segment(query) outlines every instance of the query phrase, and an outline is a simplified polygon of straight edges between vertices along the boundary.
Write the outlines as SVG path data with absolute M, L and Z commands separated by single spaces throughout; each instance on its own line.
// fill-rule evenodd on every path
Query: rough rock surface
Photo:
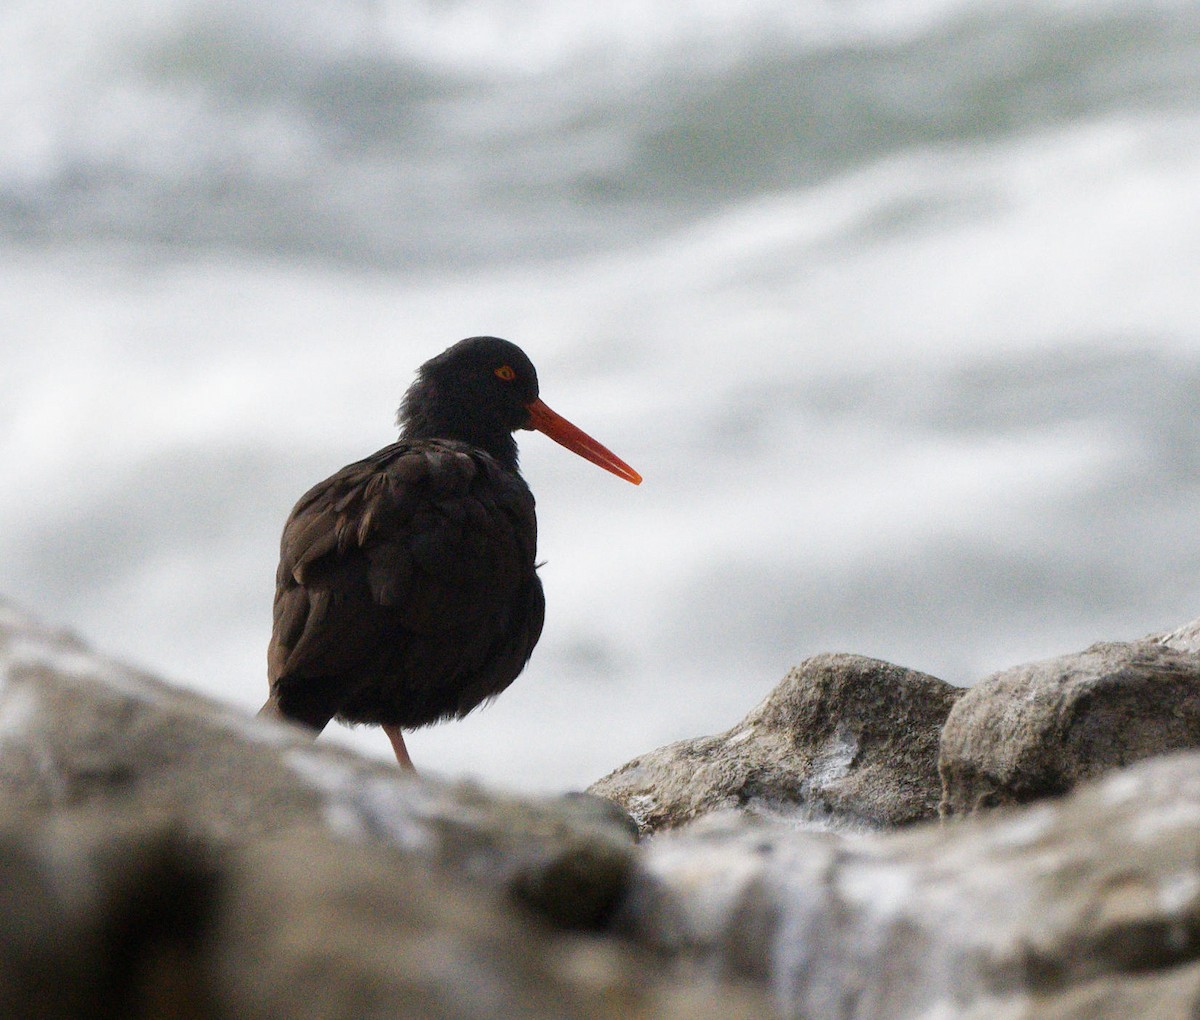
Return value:
M 1200 754 L 1181 754 L 1148 761 L 1086 786 L 1067 798 L 886 834 L 847 835 L 801 831 L 733 812 L 647 842 L 642 870 L 618 919 L 633 937 L 666 952 L 686 952 L 772 986 L 787 1016 L 828 1020 L 916 1020 L 1127 1020 L 1131 1017 L 1190 1020 L 1200 1012 Z
M 0 1008 L 11 1016 L 382 1017 L 758 1017 L 767 1008 L 757 995 L 678 975 L 659 960 L 633 954 L 612 940 L 577 933 L 604 927 L 631 880 L 634 848 L 625 820 L 609 805 L 587 797 L 530 800 L 421 779 L 312 740 L 293 727 L 254 720 L 95 655 L 67 636 L 45 630 L 11 607 L 0 607 L 0 843 L 7 910 L 0 912 Z
M 1178 749 L 1200 748 L 1200 657 L 1158 641 L 1096 644 L 1085 651 L 1002 671 L 969 689 L 949 713 L 942 736 L 939 768 L 944 790 L 941 808 L 943 815 L 967 814 L 985 807 L 1028 802 L 1064 793 L 1082 781 L 1151 756 Z
M 721 1017 L 717 1004 L 748 1020 L 767 1006 L 745 994 L 735 997 L 702 979 L 668 981 L 626 948 L 536 925 L 497 895 L 432 863 L 368 843 L 349 850 L 317 828 L 298 828 L 256 841 L 215 843 L 111 807 L 59 813 L 47 821 L 9 816 L 0 822 L 0 867 L 8 907 L 0 916 L 0 1014 L 7 1017 L 150 1018 L 157 1020 L 384 1018 L 604 1017 Z
M 936 816 L 941 787 L 937 771 L 939 732 L 962 690 L 930 676 L 871 658 L 840 653 L 815 656 L 791 671 L 764 702 L 731 729 L 720 735 L 678 742 L 638 757 L 591 786 L 590 792 L 614 801 L 632 814 L 643 834 L 676 828 L 716 811 L 734 808 L 817 826 L 859 830 L 903 825 Z
M 527 799 L 414 777 L 311 739 L 291 727 L 258 721 L 109 661 L 0 604 L 0 1016 L 72 1018 L 491 1018 L 765 1018 L 776 1008 L 796 1020 L 1111 1020 L 1200 1017 L 1200 751 L 1123 765 L 1167 747 L 1195 745 L 1199 623 L 1128 645 L 1099 645 L 1081 654 L 1008 671 L 965 693 L 928 676 L 858 656 L 818 656 L 791 673 L 768 699 L 725 735 L 674 745 L 626 765 L 593 789 L 633 809 L 653 837 L 635 846 L 628 816 L 600 796 Z M 925 825 L 940 797 L 936 763 L 941 732 L 948 817 Z M 1030 805 L 1012 803 L 1079 784 L 1077 790 Z M 1011 806 L 955 818 L 997 800 Z
M 97 818 L 85 828 L 0 811 L 0 883 L 4 909 L 0 913 L 0 1016 L 15 1018 L 202 1018 L 217 1016 L 200 963 L 201 950 L 217 889 L 208 862 L 165 832 L 151 829 L 126 830 L 118 817 Z
M 68 636 L 44 630 L 11 609 L 0 616 L 0 802 L 44 812 L 105 800 L 129 802 L 147 816 L 180 817 L 190 832 L 226 840 L 268 835 L 302 823 L 323 824 L 347 840 L 382 842 L 426 856 L 507 889 L 513 897 L 544 910 L 554 921 L 585 928 L 601 923 L 619 894 L 632 860 L 631 838 L 620 815 L 591 798 L 553 798 L 537 801 L 491 793 L 473 785 L 417 780 L 395 768 L 313 740 L 298 728 L 259 720 L 92 654 Z
M 1153 634 L 1146 637 L 1144 641 L 1156 643 L 1180 651 L 1196 654 L 1200 654 L 1200 619 L 1195 619 L 1178 627 L 1171 631 Z

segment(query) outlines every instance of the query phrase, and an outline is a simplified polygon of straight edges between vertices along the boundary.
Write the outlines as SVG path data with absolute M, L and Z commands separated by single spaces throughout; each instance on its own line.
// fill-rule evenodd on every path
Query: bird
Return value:
M 541 401 L 537 371 L 520 347 L 496 336 L 467 337 L 421 365 L 397 412 L 399 440 L 347 466 L 309 489 L 293 507 L 282 532 L 268 656 L 269 696 L 258 715 L 291 721 L 319 734 L 331 720 L 382 727 L 402 768 L 415 771 L 402 732 L 466 714 L 505 690 L 525 668 L 543 629 L 545 601 L 536 561 L 537 530 L 534 496 L 519 471 L 515 431 L 536 429 L 591 462 L 637 485 L 643 478 L 626 463 Z

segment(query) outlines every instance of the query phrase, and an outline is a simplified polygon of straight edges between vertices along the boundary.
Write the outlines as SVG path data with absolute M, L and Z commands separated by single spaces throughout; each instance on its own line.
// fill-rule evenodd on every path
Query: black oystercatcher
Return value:
M 536 525 L 533 496 L 518 470 L 515 429 L 535 429 L 598 465 L 636 484 L 642 477 L 621 460 L 542 403 L 535 368 L 518 346 L 492 336 L 465 339 L 422 365 L 399 410 L 400 441 L 342 469 L 307 492 L 294 507 L 283 531 L 268 662 L 271 695 L 259 714 L 280 716 L 321 731 L 331 719 L 382 725 L 402 766 L 412 768 L 401 730 L 464 715 L 509 686 L 524 667 L 542 631 L 545 597 L 535 569 Z

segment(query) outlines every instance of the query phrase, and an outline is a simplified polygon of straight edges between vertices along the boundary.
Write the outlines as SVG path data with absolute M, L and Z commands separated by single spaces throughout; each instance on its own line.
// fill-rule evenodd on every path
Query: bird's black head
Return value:
M 536 368 L 517 345 L 496 337 L 481 336 L 464 339 L 421 366 L 398 411 L 397 420 L 403 439 L 451 439 L 466 442 L 488 452 L 507 467 L 516 469 L 517 449 L 512 432 L 529 426 L 530 416 L 529 405 L 539 397 Z

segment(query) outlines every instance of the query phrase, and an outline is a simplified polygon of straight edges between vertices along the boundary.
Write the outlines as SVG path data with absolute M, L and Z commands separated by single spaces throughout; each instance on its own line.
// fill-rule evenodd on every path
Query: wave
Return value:
M 798 190 L 906 152 L 995 142 L 1112 116 L 1159 117 L 1194 111 L 1200 91 L 1200 65 L 1189 42 L 1200 28 L 1200 8 L 1170 3 L 1077 4 L 1054 0 L 1018 7 L 979 0 L 789 4 L 776 2 L 565 4 L 365 2 L 280 7 L 263 3 L 125 5 L 120 18 L 90 6 L 59 3 L 18 9 L 0 43 L 0 78 L 12 100 L 0 107 L 0 233 L 14 240 L 115 239 L 177 248 L 414 267 L 561 256 L 631 244 L 760 195 Z

